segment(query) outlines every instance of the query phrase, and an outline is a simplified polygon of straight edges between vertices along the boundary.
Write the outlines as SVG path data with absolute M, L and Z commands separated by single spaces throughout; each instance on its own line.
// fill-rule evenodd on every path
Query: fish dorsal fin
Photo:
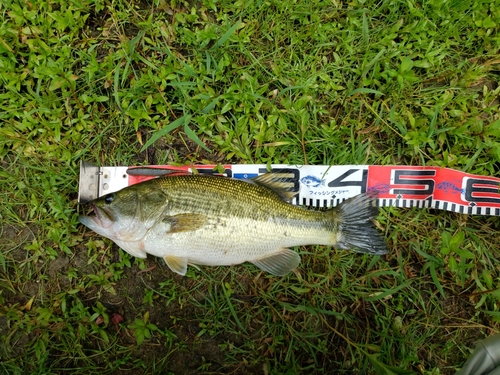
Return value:
M 281 250 L 277 252 L 260 259 L 251 261 L 255 265 L 261 269 L 274 275 L 279 276 L 283 276 L 293 270 L 297 268 L 300 263 L 300 256 L 294 251 L 286 248 L 282 248 Z
M 162 220 L 165 224 L 169 225 L 167 232 L 169 234 L 188 231 L 193 231 L 198 229 L 204 226 L 207 221 L 207 216 L 200 214 L 184 213 L 186 214 L 179 214 L 171 216 L 165 216 Z
M 164 259 L 169 268 L 174 272 L 178 274 L 183 276 L 186 274 L 188 262 L 186 257 L 182 257 L 171 255 L 165 255 Z
M 297 193 L 297 192 L 291 190 L 294 188 L 294 183 L 289 180 L 295 176 L 290 173 L 273 172 L 269 172 L 258 176 L 251 179 L 250 181 L 256 184 L 267 188 L 273 191 L 279 195 L 283 199 L 290 202 Z

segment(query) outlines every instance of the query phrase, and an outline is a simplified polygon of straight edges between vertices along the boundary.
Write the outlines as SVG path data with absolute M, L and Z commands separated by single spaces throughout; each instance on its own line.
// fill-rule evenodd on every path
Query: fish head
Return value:
M 137 241 L 143 238 L 151 226 L 153 226 L 159 216 L 164 210 L 168 202 L 161 190 L 156 189 L 150 184 L 141 183 L 123 189 L 117 192 L 107 194 L 89 203 L 95 215 L 87 216 L 80 216 L 79 221 L 97 233 L 112 240 L 127 241 Z

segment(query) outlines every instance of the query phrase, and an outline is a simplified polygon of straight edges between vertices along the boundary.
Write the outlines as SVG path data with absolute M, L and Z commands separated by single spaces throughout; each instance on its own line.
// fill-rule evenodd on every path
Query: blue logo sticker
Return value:
M 383 194 L 385 194 L 389 192 L 391 188 L 389 184 L 379 183 L 371 187 L 369 187 L 368 191 L 371 192 L 377 192 Z
M 450 182 L 445 181 L 440 183 L 437 186 L 438 189 L 443 190 L 447 195 L 450 191 L 450 193 L 458 193 L 465 194 L 465 189 L 461 189 L 454 184 Z
M 256 173 L 235 173 L 233 177 L 237 179 L 250 179 L 258 176 L 258 174 Z
M 309 188 L 317 188 L 325 185 L 325 180 L 322 180 L 314 176 L 310 175 L 308 176 L 306 176 L 301 179 L 300 178 L 300 182 Z

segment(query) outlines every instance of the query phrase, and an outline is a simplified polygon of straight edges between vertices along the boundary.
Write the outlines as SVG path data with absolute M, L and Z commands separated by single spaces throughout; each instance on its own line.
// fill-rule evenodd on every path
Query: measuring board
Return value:
M 192 173 L 219 175 L 240 179 L 249 179 L 268 172 L 280 173 L 280 181 L 286 182 L 289 190 L 297 193 L 291 203 L 320 208 L 336 206 L 346 199 L 362 193 L 371 193 L 377 196 L 377 202 L 380 207 L 415 207 L 440 209 L 464 214 L 500 216 L 500 178 L 475 175 L 447 168 L 411 166 L 345 165 L 341 166 L 307 165 L 290 165 L 272 164 L 269 171 L 265 164 L 245 164 L 223 165 L 216 170 L 216 165 L 171 166 L 167 165 L 130 167 L 126 166 L 98 166 L 83 161 L 80 166 L 79 202 L 83 203 L 134 184 L 161 176 Z

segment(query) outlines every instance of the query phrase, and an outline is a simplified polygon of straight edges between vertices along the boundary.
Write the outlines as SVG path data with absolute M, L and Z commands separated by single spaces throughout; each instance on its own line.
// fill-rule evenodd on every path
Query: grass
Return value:
M 477 340 L 499 331 L 499 218 L 477 217 L 420 209 L 383 209 L 377 220 L 391 250 L 388 256 L 374 258 L 321 247 L 299 248 L 303 261 L 297 274 L 277 278 L 260 272 L 253 265 L 190 269 L 186 278 L 172 274 L 159 258 L 135 259 L 78 224 L 77 185 L 79 160 L 97 161 L 103 165 L 133 165 L 163 163 L 209 163 L 374 164 L 434 165 L 500 177 L 499 54 L 499 4 L 495 1 L 339 1 L 180 1 L 38 0 L 30 2 L 7 0 L 0 5 L 0 104 L 0 372 L 7 374 L 219 373 L 452 374 L 465 362 Z

